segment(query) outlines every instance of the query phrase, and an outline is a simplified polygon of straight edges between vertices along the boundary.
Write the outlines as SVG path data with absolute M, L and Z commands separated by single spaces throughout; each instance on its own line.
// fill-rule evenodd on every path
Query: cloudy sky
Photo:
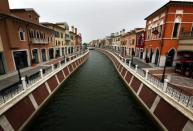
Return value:
M 127 31 L 136 27 L 144 27 L 145 23 L 144 18 L 169 1 L 167 0 L 9 0 L 10 6 L 12 8 L 34 8 L 41 16 L 40 20 L 43 22 L 61 22 L 66 21 L 70 25 L 75 25 L 82 34 L 84 42 L 88 42 L 94 39 L 102 38 L 111 33 L 119 31 L 122 29 L 126 29 Z

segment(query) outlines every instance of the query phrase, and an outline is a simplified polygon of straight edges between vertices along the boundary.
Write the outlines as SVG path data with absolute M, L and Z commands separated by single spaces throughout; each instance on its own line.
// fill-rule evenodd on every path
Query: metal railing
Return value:
M 17 82 L 6 88 L 0 91 L 0 104 L 2 104 L 8 101 L 15 96 L 23 91 L 24 89 L 20 81 Z

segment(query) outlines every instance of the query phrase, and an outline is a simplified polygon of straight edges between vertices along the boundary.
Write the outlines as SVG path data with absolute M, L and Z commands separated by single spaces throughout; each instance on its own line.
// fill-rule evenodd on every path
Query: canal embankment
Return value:
M 4 131 L 8 131 L 21 130 L 26 126 L 35 115 L 48 100 L 60 87 L 61 84 L 76 70 L 87 60 L 89 56 L 89 52 L 88 51 L 84 51 L 71 58 L 66 61 L 57 63 L 56 65 L 52 65 L 51 69 L 44 72 L 41 69 L 38 77 L 36 77 L 30 81 L 26 81 L 24 77 L 22 80 L 21 90 L 11 95 L 9 93 L 9 99 L 7 98 L 5 102 L 0 105 L 0 130 Z
M 180 130 L 187 131 L 193 130 L 193 126 L 192 121 L 193 120 L 192 101 L 191 96 L 182 92 L 178 93 L 176 90 L 166 84 L 167 80 L 165 83 L 162 83 L 156 79 L 153 78 L 148 72 L 148 71 L 145 72 L 137 67 L 138 66 L 133 67 L 130 62 L 128 65 L 126 60 L 124 58 L 117 54 L 112 53 L 110 50 L 104 49 L 96 49 L 99 51 L 105 54 L 113 63 L 116 69 L 121 77 L 125 82 L 130 91 L 132 92 L 144 107 L 151 115 L 154 119 L 163 129 L 164 130 L 176 131 Z

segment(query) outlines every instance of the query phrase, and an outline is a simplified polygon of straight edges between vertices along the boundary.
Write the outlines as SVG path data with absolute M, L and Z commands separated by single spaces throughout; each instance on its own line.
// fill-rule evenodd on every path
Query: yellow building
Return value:
M 54 40 L 54 50 L 55 58 L 62 56 L 64 56 L 66 54 L 65 51 L 65 28 L 63 28 L 63 27 L 56 24 L 51 23 L 47 23 L 47 22 L 45 23 L 41 23 L 44 25 L 55 31 L 54 34 L 55 35 Z

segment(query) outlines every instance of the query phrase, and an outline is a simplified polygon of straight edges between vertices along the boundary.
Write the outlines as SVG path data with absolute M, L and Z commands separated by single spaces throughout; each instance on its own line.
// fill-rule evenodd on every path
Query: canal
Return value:
M 158 130 L 151 120 L 147 116 L 144 112 L 141 106 L 136 101 L 132 95 L 125 86 L 123 81 L 121 80 L 112 63 L 107 57 L 102 54 L 95 51 L 90 51 L 90 57 L 88 61 L 82 66 L 64 83 L 44 108 L 40 111 L 38 115 L 33 121 L 27 129 L 33 131 L 95 131 L 151 131 Z

